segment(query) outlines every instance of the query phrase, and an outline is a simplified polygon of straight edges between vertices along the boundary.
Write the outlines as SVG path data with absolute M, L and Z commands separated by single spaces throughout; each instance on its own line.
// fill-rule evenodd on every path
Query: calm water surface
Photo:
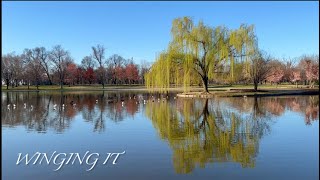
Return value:
M 2 177 L 7 180 L 32 179 L 179 179 L 279 179 L 319 179 L 319 96 L 300 96 L 249 98 L 217 98 L 208 100 L 200 99 L 175 99 L 173 94 L 164 98 L 156 95 L 137 93 L 114 93 L 108 92 L 80 93 L 29 93 L 25 92 L 15 93 L 2 92 L 1 120 L 2 126 Z M 54 164 L 22 164 L 16 165 L 19 153 L 32 155 L 36 152 L 46 153 L 50 155 L 55 151 L 59 153 L 79 153 L 82 157 L 86 151 L 100 154 L 97 164 L 91 171 L 85 171 L 91 166 L 87 164 L 64 165 L 59 171 L 54 171 L 58 166 Z M 102 164 L 108 152 L 123 152 L 127 152 L 120 156 L 115 165 L 111 161 L 104 165 Z

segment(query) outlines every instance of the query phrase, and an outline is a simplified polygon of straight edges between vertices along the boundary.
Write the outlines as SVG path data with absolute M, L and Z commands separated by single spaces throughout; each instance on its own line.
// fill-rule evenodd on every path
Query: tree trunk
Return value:
M 254 91 L 257 91 L 258 89 L 258 81 L 254 80 Z
M 9 87 L 9 79 L 6 79 L 7 90 Z
M 60 88 L 63 89 L 63 83 L 64 82 L 60 81 Z
M 50 75 L 51 74 L 47 73 L 49 84 L 50 85 L 52 85 L 52 81 L 51 80 Z
M 207 76 L 203 76 L 202 79 L 203 84 L 204 92 L 209 92 L 208 89 L 208 77 Z

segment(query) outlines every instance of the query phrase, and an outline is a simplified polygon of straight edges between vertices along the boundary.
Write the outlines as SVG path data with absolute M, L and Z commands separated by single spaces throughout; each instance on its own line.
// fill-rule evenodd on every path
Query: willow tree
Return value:
M 202 81 L 204 92 L 208 93 L 208 84 L 209 80 L 214 78 L 217 73 L 220 73 L 226 69 L 226 64 L 230 65 L 230 69 L 233 73 L 233 67 L 235 58 L 246 56 L 252 53 L 254 42 L 254 30 L 253 26 L 241 25 L 240 28 L 232 31 L 223 26 L 213 27 L 207 26 L 201 20 L 196 26 L 191 19 L 187 17 L 178 18 L 173 21 L 171 32 L 172 34 L 172 39 L 166 52 L 161 53 L 145 78 L 147 88 L 160 88 L 160 90 L 166 89 L 172 84 L 184 84 L 185 92 L 193 81 L 197 82 L 198 80 Z M 232 72 L 230 76 L 234 76 Z
M 253 117 L 251 113 L 243 114 L 242 111 L 222 109 L 219 101 L 214 104 L 209 104 L 208 99 L 204 100 L 179 99 L 174 102 L 167 101 L 156 103 L 147 103 L 145 114 L 149 118 L 156 129 L 160 138 L 167 142 L 173 154 L 173 164 L 177 173 L 191 173 L 195 167 L 199 167 L 203 168 L 208 164 L 214 163 L 231 162 L 239 164 L 243 167 L 255 167 L 255 159 L 258 153 L 260 139 L 267 133 L 270 128 L 270 123 L 265 115 L 259 113 L 259 117 Z

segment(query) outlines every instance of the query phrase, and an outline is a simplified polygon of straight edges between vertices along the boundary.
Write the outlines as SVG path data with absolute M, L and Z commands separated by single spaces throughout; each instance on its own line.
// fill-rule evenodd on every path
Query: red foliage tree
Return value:
M 68 64 L 66 72 L 66 77 L 65 82 L 69 84 L 69 85 L 74 84 L 75 80 L 76 82 L 77 70 L 77 65 L 75 63 L 71 63 L 69 64 Z
M 139 73 L 137 65 L 136 65 L 132 63 L 128 64 L 125 68 L 125 76 L 131 86 L 131 83 L 135 83 L 134 82 L 139 80 Z
M 117 83 L 122 82 L 125 80 L 125 69 L 123 67 L 119 66 L 117 66 L 116 68 L 115 66 L 114 72 L 115 70 L 114 77 L 115 75 L 114 80 L 115 78 Z
M 91 84 L 96 81 L 96 76 L 92 67 L 89 67 L 85 72 L 84 77 L 86 81 L 90 84 Z

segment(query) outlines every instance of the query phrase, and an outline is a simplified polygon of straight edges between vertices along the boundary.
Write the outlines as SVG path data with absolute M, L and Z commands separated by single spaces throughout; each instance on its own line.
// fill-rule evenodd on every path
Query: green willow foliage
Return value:
M 234 65 L 236 60 L 243 60 L 244 57 L 254 54 L 256 42 L 253 25 L 250 26 L 243 24 L 238 29 L 232 30 L 222 26 L 214 27 L 215 28 L 205 25 L 201 20 L 196 26 L 191 19 L 187 17 L 174 19 L 171 31 L 172 39 L 168 47 L 167 51 L 160 53 L 150 70 L 145 77 L 146 84 L 147 88 L 164 92 L 173 84 L 176 85 L 183 85 L 185 91 L 188 91 L 188 87 L 192 84 L 202 82 L 205 92 L 208 92 L 208 81 L 214 78 L 218 72 L 220 73 L 229 67 L 231 80 L 234 78 Z
M 173 163 L 177 173 L 190 173 L 197 166 L 204 168 L 207 163 L 222 162 L 235 162 L 240 164 L 244 167 L 255 167 L 255 158 L 258 152 L 259 146 L 259 141 L 267 129 L 269 129 L 268 124 L 264 124 L 265 120 L 260 121 L 255 118 L 244 118 L 240 113 L 227 110 L 223 110 L 217 105 L 209 105 L 208 100 L 203 100 L 179 99 L 175 102 L 171 103 L 167 101 L 156 103 L 148 103 L 146 106 L 146 114 L 156 128 L 161 139 L 165 140 L 169 145 L 173 152 Z

